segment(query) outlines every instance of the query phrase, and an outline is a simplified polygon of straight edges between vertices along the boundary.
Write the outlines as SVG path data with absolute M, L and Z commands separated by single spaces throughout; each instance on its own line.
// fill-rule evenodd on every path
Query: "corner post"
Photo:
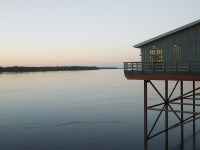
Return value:
M 134 65 L 132 61 L 131 66 L 131 70 L 132 74 L 133 72 L 134 68 L 133 70 Z

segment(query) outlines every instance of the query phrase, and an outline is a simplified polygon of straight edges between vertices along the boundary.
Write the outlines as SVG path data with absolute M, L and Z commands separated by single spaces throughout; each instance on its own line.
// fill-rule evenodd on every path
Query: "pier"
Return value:
M 151 39 L 138 44 L 134 45 L 135 48 L 141 48 L 141 62 L 124 62 L 124 71 L 125 77 L 129 80 L 144 80 L 144 149 L 148 150 L 148 142 L 152 139 L 156 137 L 161 134 L 165 134 L 165 150 L 168 150 L 169 142 L 169 131 L 170 131 L 180 126 L 180 142 L 184 144 L 184 124 L 192 123 L 193 134 L 195 137 L 196 121 L 198 119 L 200 119 L 200 111 L 197 109 L 200 107 L 200 103 L 197 102 L 200 100 L 200 85 L 196 83 L 200 81 L 200 20 L 196 21 L 166 33 L 158 36 Z M 154 104 L 150 104 L 150 100 L 148 99 L 148 95 L 149 89 L 152 89 L 156 92 L 160 99 L 160 102 Z M 154 123 L 149 124 L 149 120 L 148 115 L 151 111 L 158 111 L 158 114 L 153 122 Z M 162 121 L 161 117 L 164 113 L 164 128 L 160 130 L 156 130 L 156 127 L 159 121 Z M 159 80 L 159 81 L 163 81 L 163 86 L 164 92 L 157 87 L 154 82 Z M 173 116 L 179 121 L 171 125 L 169 122 L 171 115 L 168 114 L 174 114 Z M 186 81 L 191 83 L 191 88 L 189 89 L 184 86 Z M 169 86 L 171 87 L 169 90 Z

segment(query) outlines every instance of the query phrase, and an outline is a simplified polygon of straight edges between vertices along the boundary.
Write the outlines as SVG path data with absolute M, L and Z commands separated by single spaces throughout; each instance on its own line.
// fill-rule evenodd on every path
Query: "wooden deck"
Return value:
M 165 63 L 164 62 L 160 63 L 142 62 L 125 62 L 124 65 L 124 73 L 127 79 L 138 80 L 172 80 L 191 81 L 200 81 L 200 62 L 191 62 L 193 61 L 186 63 L 176 62 L 175 64 Z

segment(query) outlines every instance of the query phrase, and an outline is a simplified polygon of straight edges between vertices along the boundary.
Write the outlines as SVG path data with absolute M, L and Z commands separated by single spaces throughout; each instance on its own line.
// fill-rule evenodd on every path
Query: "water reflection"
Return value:
M 131 150 L 135 149 L 139 150 L 143 150 L 143 129 L 141 125 L 143 121 L 142 114 L 142 103 L 141 99 L 142 91 L 142 85 L 140 81 L 129 81 L 124 78 L 123 70 L 97 70 L 99 71 L 55 72 L 43 72 L 23 74 L 0 74 L 0 146 L 2 150 L 24 149 L 33 150 L 43 149 L 54 150 L 58 149 L 61 150 L 78 150 L 82 149 L 93 150 L 123 150 L 121 149 Z M 132 85 L 137 83 L 137 87 Z
M 162 149 L 169 150 L 186 150 L 190 149 L 195 150 L 199 150 L 200 147 L 198 146 L 196 140 L 198 139 L 196 138 L 200 136 L 200 128 L 199 130 L 195 132 L 195 129 L 194 132 L 190 135 L 188 135 L 188 136 L 184 138 L 184 134 L 181 134 L 181 132 L 180 132 L 181 138 L 179 143 L 174 145 L 175 146 L 170 147 L 170 143 L 171 144 L 169 141 L 168 143 L 169 139 L 166 139 L 166 136 L 164 140 L 163 139 L 164 143 L 164 144 Z M 149 140 L 145 140 L 144 142 L 144 149 L 146 150 L 150 150 L 149 146 L 148 148 L 149 143 L 151 143 L 151 139 Z M 157 143 L 160 143 L 160 139 L 159 140 L 158 138 Z M 166 133 L 167 132 L 163 133 L 166 134 Z M 145 147 L 146 144 L 147 147 Z M 168 138 L 170 138 L 169 136 Z
M 97 120 L 99 121 L 75 121 L 63 122 L 55 124 L 49 125 L 35 124 L 31 123 L 33 124 L 20 124 L 6 125 L 4 124 L 0 125 L 0 128 L 21 128 L 30 129 L 45 128 L 50 128 L 59 127 L 71 125 L 82 125 L 97 124 L 115 124 L 126 123 L 121 121 L 115 120 L 103 121 Z
M 2 150 L 11 150 L 15 149 L 26 150 L 36 150 L 40 149 L 57 150 L 78 150 L 82 149 L 91 150 L 144 150 L 143 131 L 144 133 L 143 121 L 143 81 L 129 81 L 124 77 L 123 70 L 99 70 L 97 71 L 57 72 L 48 72 L 21 74 L 0 74 L 0 146 Z M 154 140 L 149 142 L 149 146 L 151 150 L 163 149 L 163 138 L 161 136 Z M 169 142 L 174 148 L 180 147 L 179 138 Z M 184 144 L 185 150 L 192 149 L 190 140 Z M 170 140 L 181 132 L 170 132 L 169 139 Z M 154 93 L 149 93 L 152 102 L 158 100 Z M 185 129 L 185 138 L 190 134 L 189 129 Z M 196 141 L 196 149 L 200 148 Z M 160 83 L 158 81 L 158 87 L 162 87 Z M 196 139 L 199 139 L 199 135 L 196 134 Z
M 175 149 L 179 149 L 181 150 L 188 149 L 196 149 L 197 145 L 196 144 L 196 128 L 195 123 L 196 125 L 196 120 L 200 118 L 199 116 L 199 112 L 196 106 L 200 106 L 197 102 L 199 94 L 197 91 L 200 88 L 195 88 L 195 82 L 191 82 L 190 86 L 186 86 L 186 90 L 183 85 L 183 81 L 180 81 L 180 88 L 176 88 L 179 82 L 178 80 L 175 85 L 171 85 L 172 91 L 169 97 L 170 87 L 168 81 L 164 81 L 164 86 L 163 90 L 158 90 L 161 86 L 155 86 L 158 82 L 153 83 L 146 80 L 144 83 L 144 150 L 153 149 L 158 149 L 173 150 L 174 148 L 171 146 L 175 145 Z M 151 84 L 152 89 L 156 91 L 159 98 L 165 102 L 156 101 L 158 103 L 152 103 L 152 99 L 148 97 L 150 96 L 148 88 Z M 191 129 L 193 134 L 191 138 L 187 136 L 192 133 L 188 131 Z M 192 89 L 189 89 L 189 93 L 187 90 L 192 84 Z M 155 110 L 159 112 L 156 115 Z M 174 91 L 178 89 L 176 94 Z M 151 109 L 155 112 L 150 112 Z M 175 97 L 172 100 L 171 97 Z M 175 104 L 174 101 L 178 101 Z M 168 113 L 172 111 L 174 113 Z M 184 139 L 186 136 L 188 139 Z M 155 146 L 156 143 L 159 146 Z M 161 138 L 161 133 L 162 135 L 162 141 Z M 162 94 L 163 91 L 164 97 Z M 190 122 L 190 126 L 188 125 Z M 179 132 L 176 131 L 179 130 Z

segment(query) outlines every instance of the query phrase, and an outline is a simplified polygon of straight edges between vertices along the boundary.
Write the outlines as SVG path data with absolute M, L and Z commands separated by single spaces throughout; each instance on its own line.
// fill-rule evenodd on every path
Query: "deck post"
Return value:
M 190 63 L 190 59 L 188 62 L 188 72 L 190 75 L 190 70 L 191 66 Z
M 148 133 L 148 127 L 147 120 L 148 122 L 147 117 L 148 117 L 147 114 L 148 116 L 147 111 L 147 86 L 148 80 L 144 80 L 144 150 L 147 150 L 148 148 L 148 141 L 147 137 Z
M 180 81 L 180 88 L 181 102 L 181 124 L 182 122 L 181 127 L 181 147 L 183 150 L 184 136 L 184 128 L 183 124 L 184 116 L 182 110 L 183 112 L 183 96 L 182 98 L 183 94 L 183 81 Z
M 131 71 L 133 74 L 133 61 L 131 64 Z
M 195 129 L 196 131 L 195 122 L 196 117 L 194 114 L 193 117 L 193 149 L 196 149 L 196 138 Z M 193 112 L 195 112 L 196 111 L 195 106 L 196 102 L 195 104 L 195 98 L 196 100 L 195 96 L 196 92 L 195 94 L 195 81 L 193 81 Z
M 154 62 L 152 62 L 152 71 L 154 74 Z
M 165 73 L 165 62 L 163 60 L 163 73 Z
M 165 131 L 166 129 L 165 136 L 165 150 L 168 150 L 168 101 L 169 103 L 168 96 L 168 80 L 165 80 L 165 111 L 166 109 L 165 114 Z
M 193 81 L 193 112 L 197 111 L 195 109 L 195 81 Z M 193 115 L 193 136 L 195 133 L 195 115 Z

